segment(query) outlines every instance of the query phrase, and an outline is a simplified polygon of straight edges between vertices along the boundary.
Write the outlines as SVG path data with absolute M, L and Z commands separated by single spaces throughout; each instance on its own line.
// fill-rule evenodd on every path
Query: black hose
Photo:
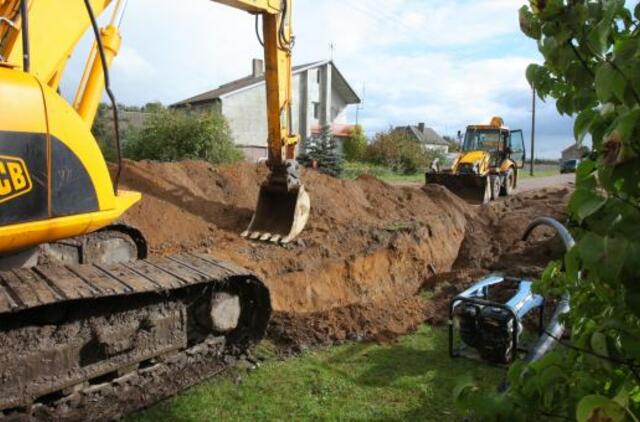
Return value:
M 89 16 L 97 45 L 103 71 L 105 83 L 105 89 L 112 105 L 114 124 L 114 131 L 117 159 L 117 170 L 114 182 L 114 193 L 117 195 L 122 168 L 122 159 L 118 112 L 116 99 L 111 89 L 110 84 L 109 71 L 104 51 L 104 48 L 95 17 L 95 15 L 90 3 L 89 0 L 84 0 L 85 5 Z
M 21 9 L 21 20 L 22 38 L 23 60 L 23 70 L 28 73 L 30 70 L 30 50 L 29 29 L 28 6 L 28 0 L 22 0 L 20 5 Z
M 264 42 L 260 34 L 259 19 L 261 15 L 260 14 L 256 14 L 255 17 L 255 28 L 256 36 L 260 45 L 263 47 L 264 47 Z

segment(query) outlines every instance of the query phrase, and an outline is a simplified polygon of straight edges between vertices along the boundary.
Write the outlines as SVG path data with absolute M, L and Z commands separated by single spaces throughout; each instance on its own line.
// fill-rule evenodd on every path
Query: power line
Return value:
M 386 25 L 381 29 L 388 30 L 390 24 L 396 28 L 406 32 L 415 32 L 415 29 L 410 27 L 406 23 L 395 16 L 382 12 L 382 10 L 369 8 L 364 5 L 359 3 L 355 3 L 350 0 L 344 0 L 343 4 L 360 13 L 365 14 L 377 21 Z

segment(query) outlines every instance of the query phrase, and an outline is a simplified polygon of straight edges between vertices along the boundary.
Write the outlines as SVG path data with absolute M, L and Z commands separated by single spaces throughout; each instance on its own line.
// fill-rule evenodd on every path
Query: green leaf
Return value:
M 580 256 L 587 267 L 597 267 L 597 265 L 603 258 L 605 253 L 604 238 L 592 232 L 588 232 L 579 240 L 578 247 L 580 254 Z
M 596 54 L 600 55 L 605 53 L 608 45 L 608 39 L 611 29 L 611 22 L 609 19 L 605 18 L 596 25 L 588 35 L 587 39 L 590 47 Z
M 453 390 L 453 396 L 455 401 L 459 401 L 464 393 L 469 390 L 475 387 L 475 383 L 471 374 L 466 374 L 460 378 L 457 382 Z
M 529 37 L 538 40 L 541 36 L 541 27 L 540 22 L 531 12 L 527 6 L 522 6 L 519 12 L 519 17 L 520 27 L 522 32 Z
M 590 422 L 596 420 L 606 420 L 605 417 L 610 418 L 612 422 L 624 421 L 626 413 L 624 408 L 621 407 L 615 402 L 606 397 L 599 395 L 589 395 L 582 398 L 578 404 L 576 414 L 576 418 L 578 422 Z
M 607 344 L 607 337 L 603 333 L 597 332 L 591 336 L 591 349 L 596 353 L 602 356 L 609 356 Z
M 574 136 L 579 145 L 581 144 L 589 130 L 591 124 L 598 113 L 597 111 L 590 109 L 584 111 L 580 113 L 576 119 L 574 126 Z
M 619 133 L 623 141 L 631 141 L 634 131 L 640 124 L 640 109 L 637 108 L 619 116 L 616 121 L 616 129 Z
M 628 289 L 626 293 L 626 303 L 630 310 L 636 317 L 640 317 L 640 289 L 632 290 Z
M 609 63 L 603 63 L 596 69 L 595 82 L 596 92 L 600 101 L 604 103 L 616 98 L 623 102 L 627 83 L 626 79 Z
M 577 189 L 572 196 L 569 204 L 569 208 L 576 217 L 580 223 L 590 216 L 597 212 L 606 202 L 606 198 L 605 198 L 590 190 L 584 189 Z
M 634 14 L 635 18 L 640 20 L 640 3 L 639 3 L 635 6 L 634 10 Z
M 536 64 L 531 64 L 527 67 L 526 72 L 526 76 L 527 80 L 532 87 L 536 86 L 536 85 L 538 78 L 538 70 L 540 66 Z

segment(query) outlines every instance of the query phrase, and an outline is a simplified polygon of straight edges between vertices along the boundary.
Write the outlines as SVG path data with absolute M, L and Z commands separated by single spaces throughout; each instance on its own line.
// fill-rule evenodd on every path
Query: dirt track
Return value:
M 258 273 L 268 283 L 276 313 L 271 328 L 272 339 L 291 344 L 313 344 L 353 338 L 387 339 L 410 330 L 432 316 L 437 303 L 426 303 L 417 293 L 425 286 L 430 288 L 444 280 L 452 285 L 462 285 L 475 275 L 516 262 L 519 272 L 529 273 L 537 271 L 549 260 L 550 252 L 534 244 L 523 244 L 518 240 L 527 223 L 535 216 L 548 214 L 562 219 L 569 189 L 567 185 L 524 193 L 500 202 L 481 207 L 470 207 L 442 187 L 432 186 L 424 190 L 393 186 L 368 176 L 352 181 L 336 180 L 312 171 L 302 175 L 312 200 L 312 213 L 308 226 L 295 244 L 284 247 L 247 241 L 237 235 L 249 224 L 259 186 L 266 174 L 266 168 L 245 163 L 236 166 L 214 167 L 204 162 L 159 163 L 127 161 L 123 184 L 144 194 L 144 200 L 126 215 L 126 221 L 140 228 L 148 237 L 153 254 L 164 254 L 184 250 L 203 252 L 240 264 Z M 520 253 L 523 258 L 513 258 L 513 253 Z M 543 253 L 531 253 L 532 248 Z
M 551 187 L 555 187 L 564 185 L 575 182 L 575 174 L 558 174 L 551 176 L 545 177 L 541 177 L 525 178 L 519 181 L 518 192 L 524 192 Z

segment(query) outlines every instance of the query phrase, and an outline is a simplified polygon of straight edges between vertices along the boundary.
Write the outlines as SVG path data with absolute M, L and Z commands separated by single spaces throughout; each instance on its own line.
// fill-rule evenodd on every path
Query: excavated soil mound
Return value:
M 398 302 L 413 297 L 425 280 L 435 272 L 448 271 L 454 262 L 464 237 L 468 214 L 464 203 L 441 187 L 430 188 L 427 193 L 411 188 L 397 188 L 371 177 L 362 177 L 354 181 L 337 180 L 309 170 L 303 177 L 313 205 L 308 226 L 296 243 L 285 247 L 248 241 L 239 236 L 249 223 L 260 185 L 268 172 L 264 166 L 245 163 L 232 166 L 215 167 L 203 162 L 187 161 L 177 163 L 127 162 L 122 182 L 124 187 L 143 192 L 143 201 L 126 214 L 125 221 L 141 229 L 148 238 L 153 253 L 164 254 L 186 251 L 204 251 L 219 258 L 235 262 L 256 272 L 264 278 L 271 291 L 274 309 L 284 315 L 314 314 L 333 312 L 337 309 L 359 306 L 377 309 L 381 316 L 370 315 L 363 319 L 384 320 L 388 310 Z
M 423 286 L 435 284 L 434 274 L 458 274 L 447 279 L 450 284 L 463 286 L 468 282 L 462 275 L 489 269 L 509 260 L 502 255 L 518 253 L 530 257 L 529 246 L 517 241 L 531 218 L 540 215 L 560 216 L 568 188 L 514 197 L 489 206 L 471 207 L 443 188 L 434 185 L 422 190 L 412 187 L 395 187 L 368 176 L 352 181 L 337 180 L 313 171 L 304 172 L 303 179 L 313 204 L 308 226 L 296 242 L 285 247 L 248 241 L 238 236 L 249 224 L 260 185 L 267 175 L 266 166 L 246 163 L 217 167 L 198 161 L 185 161 L 180 163 L 126 162 L 122 183 L 123 187 L 143 192 L 143 200 L 126 214 L 124 221 L 141 229 L 148 239 L 153 254 L 167 254 L 185 251 L 204 252 L 249 268 L 261 276 L 270 288 L 275 315 L 270 327 L 270 338 L 291 345 L 313 344 L 350 339 L 388 339 L 411 330 L 430 317 L 438 306 L 438 297 L 428 307 L 417 294 Z

